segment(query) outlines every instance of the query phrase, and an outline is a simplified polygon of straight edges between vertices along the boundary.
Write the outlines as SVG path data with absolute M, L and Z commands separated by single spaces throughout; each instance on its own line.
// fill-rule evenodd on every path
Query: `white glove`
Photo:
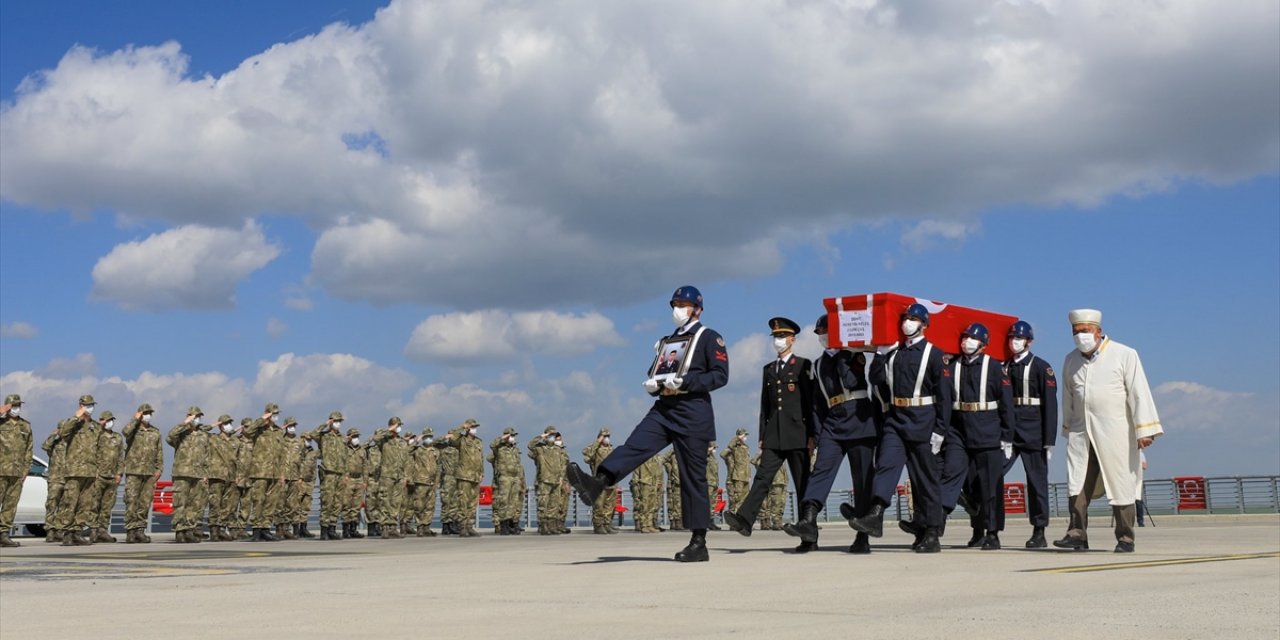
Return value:
M 683 377 L 676 376 L 666 380 L 664 383 L 665 388 L 671 391 L 678 391 L 681 387 L 683 383 Z
M 1052 452 L 1054 447 L 1052 446 L 1045 447 L 1046 461 L 1052 460 Z
M 1011 442 L 1000 441 L 1000 447 L 1002 450 L 1006 459 L 1011 459 L 1013 454 L 1013 446 Z
M 940 452 L 945 439 L 943 435 L 932 433 L 930 439 L 931 452 L 936 455 Z
M 644 388 L 648 393 L 652 394 L 657 392 L 659 388 L 659 384 L 657 380 L 652 378 L 646 380 L 643 384 Z

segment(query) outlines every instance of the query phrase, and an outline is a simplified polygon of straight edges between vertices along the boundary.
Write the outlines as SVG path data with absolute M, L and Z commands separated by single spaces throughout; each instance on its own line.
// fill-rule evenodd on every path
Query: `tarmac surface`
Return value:
M 871 556 L 846 554 L 853 533 L 841 521 L 824 524 L 818 553 L 790 554 L 797 540 L 779 532 L 755 532 L 750 539 L 728 531 L 710 533 L 711 562 L 685 565 L 671 559 L 687 540 L 685 533 L 543 536 L 374 540 L 175 544 L 164 534 L 150 545 L 99 544 L 88 547 L 64 547 L 26 538 L 22 547 L 0 552 L 0 638 L 398 638 L 407 636 L 485 638 L 745 638 L 960 637 L 1007 638 L 1280 638 L 1280 516 L 1169 516 L 1138 530 L 1136 554 L 1117 554 L 1105 520 L 1095 518 L 1091 551 L 1022 550 L 1031 529 L 1022 523 L 1008 527 L 1000 552 L 963 549 L 969 531 L 953 521 L 942 554 L 912 554 L 907 535 L 894 530 L 874 542 Z M 1057 520 L 1049 538 L 1062 536 Z

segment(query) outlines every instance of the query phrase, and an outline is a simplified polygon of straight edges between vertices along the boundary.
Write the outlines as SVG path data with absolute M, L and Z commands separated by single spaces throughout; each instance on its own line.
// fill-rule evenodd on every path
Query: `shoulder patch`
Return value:
M 723 348 L 727 345 L 726 344 L 722 336 L 717 336 L 716 341 L 717 345 L 722 348 Z
M 1046 373 L 1047 377 L 1051 378 L 1055 377 L 1054 371 L 1053 371 L 1052 367 L 1046 367 Z

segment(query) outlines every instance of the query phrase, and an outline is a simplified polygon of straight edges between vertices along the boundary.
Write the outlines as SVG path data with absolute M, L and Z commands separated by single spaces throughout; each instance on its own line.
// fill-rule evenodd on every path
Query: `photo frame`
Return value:
M 654 360 L 649 370 L 649 377 L 661 382 L 674 377 L 683 377 L 689 368 L 692 356 L 690 349 L 694 335 L 689 334 L 665 338 L 658 343 Z

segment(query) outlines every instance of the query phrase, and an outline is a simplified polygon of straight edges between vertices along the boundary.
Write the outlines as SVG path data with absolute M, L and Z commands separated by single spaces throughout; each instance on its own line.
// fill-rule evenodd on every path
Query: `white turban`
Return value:
M 1069 323 L 1073 325 L 1078 324 L 1091 324 L 1101 326 L 1102 315 L 1101 311 L 1093 309 L 1077 309 L 1069 312 Z

